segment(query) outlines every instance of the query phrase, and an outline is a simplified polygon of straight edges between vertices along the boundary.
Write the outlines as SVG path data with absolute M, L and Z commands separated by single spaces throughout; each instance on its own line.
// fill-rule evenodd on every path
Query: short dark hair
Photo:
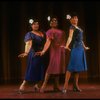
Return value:
M 52 19 L 55 19 L 53 18 L 57 19 L 58 22 L 58 17 L 55 15 L 50 15 L 50 21 L 51 23 Z
M 76 12 L 72 12 L 71 14 L 71 18 L 75 17 L 76 15 L 78 18 L 78 14 Z

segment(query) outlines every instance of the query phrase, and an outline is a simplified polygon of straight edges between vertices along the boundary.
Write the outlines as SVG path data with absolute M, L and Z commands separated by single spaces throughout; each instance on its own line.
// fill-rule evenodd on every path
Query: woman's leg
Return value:
M 80 90 L 78 82 L 79 80 L 79 73 L 77 72 L 74 73 L 74 78 L 73 89 L 74 91 L 78 91 L 81 92 L 81 88 Z
M 56 75 L 54 77 L 54 91 L 59 91 L 59 77 L 60 76 Z
M 41 87 L 40 92 L 44 92 L 44 90 L 47 84 L 48 80 L 50 76 L 48 73 L 46 73 L 44 81 Z
M 67 71 L 66 73 L 64 86 L 63 89 L 63 91 L 61 92 L 66 93 L 68 88 L 68 84 L 71 74 L 71 72 Z
M 19 90 L 22 91 L 24 91 L 26 83 L 26 80 L 24 80 L 20 86 Z
M 34 91 L 36 92 L 40 90 L 40 83 L 41 82 L 37 83 L 34 85 Z

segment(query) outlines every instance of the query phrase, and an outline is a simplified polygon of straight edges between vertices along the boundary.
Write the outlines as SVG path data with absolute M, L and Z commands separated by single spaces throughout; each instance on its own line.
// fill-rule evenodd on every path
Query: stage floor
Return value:
M 14 85 L 16 84 L 11 85 L 13 84 L 5 85 L 0 85 L 0 99 L 100 99 L 100 84 L 94 83 L 82 83 L 81 82 L 80 87 L 82 90 L 82 92 L 73 92 L 72 89 L 72 84 L 69 84 L 68 92 L 66 94 L 62 94 L 62 92 L 61 91 L 57 92 L 53 92 L 53 90 L 52 85 L 48 85 L 46 89 L 46 92 L 44 93 L 34 92 L 33 88 L 32 86 L 28 86 L 26 90 L 25 89 L 25 93 L 21 94 L 20 95 L 18 91 L 19 85 L 20 84 Z M 62 89 L 63 85 L 60 85 L 59 88 Z

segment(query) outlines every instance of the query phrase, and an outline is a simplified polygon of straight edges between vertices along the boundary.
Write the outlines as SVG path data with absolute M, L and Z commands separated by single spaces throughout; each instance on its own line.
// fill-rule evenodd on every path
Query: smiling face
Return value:
M 73 16 L 70 20 L 71 24 L 77 25 L 78 23 L 78 17 L 77 16 Z
M 37 31 L 39 28 L 39 22 L 33 22 L 32 26 L 31 24 L 32 30 L 33 30 Z
M 50 26 L 53 28 L 56 28 L 58 26 L 58 22 L 57 18 L 52 18 L 50 22 Z

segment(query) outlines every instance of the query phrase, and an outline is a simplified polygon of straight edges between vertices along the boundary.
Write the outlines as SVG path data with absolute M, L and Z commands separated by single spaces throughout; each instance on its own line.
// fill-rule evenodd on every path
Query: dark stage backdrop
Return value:
M 59 2 L 53 1 L 47 1 L 49 2 L 41 1 L 37 1 L 39 2 L 33 1 L 34 2 L 30 1 L 3 1 L 1 2 L 0 3 L 0 83 L 17 82 L 21 81 L 24 77 L 25 72 L 26 68 L 26 58 L 20 59 L 16 56 L 24 51 L 24 44 L 25 46 L 24 39 L 24 35 L 30 30 L 28 22 L 29 18 L 32 18 L 37 17 L 40 19 L 41 23 L 41 29 L 45 30 L 46 32 L 49 27 L 48 28 L 47 16 L 52 14 L 58 16 L 59 20 L 59 27 L 65 31 L 68 38 L 68 24 L 66 18 L 66 14 L 70 14 L 70 12 L 77 12 L 79 16 L 79 24 L 84 31 L 84 38 L 85 44 L 89 46 L 91 50 L 87 51 L 86 50 L 87 59 L 88 71 L 83 73 L 82 73 L 80 78 L 84 79 L 84 81 L 94 80 L 95 81 L 100 81 L 100 2 L 98 1 L 67 1 L 69 2 L 61 1 L 63 2 L 57 1 Z M 68 61 L 67 59 L 66 63 Z

